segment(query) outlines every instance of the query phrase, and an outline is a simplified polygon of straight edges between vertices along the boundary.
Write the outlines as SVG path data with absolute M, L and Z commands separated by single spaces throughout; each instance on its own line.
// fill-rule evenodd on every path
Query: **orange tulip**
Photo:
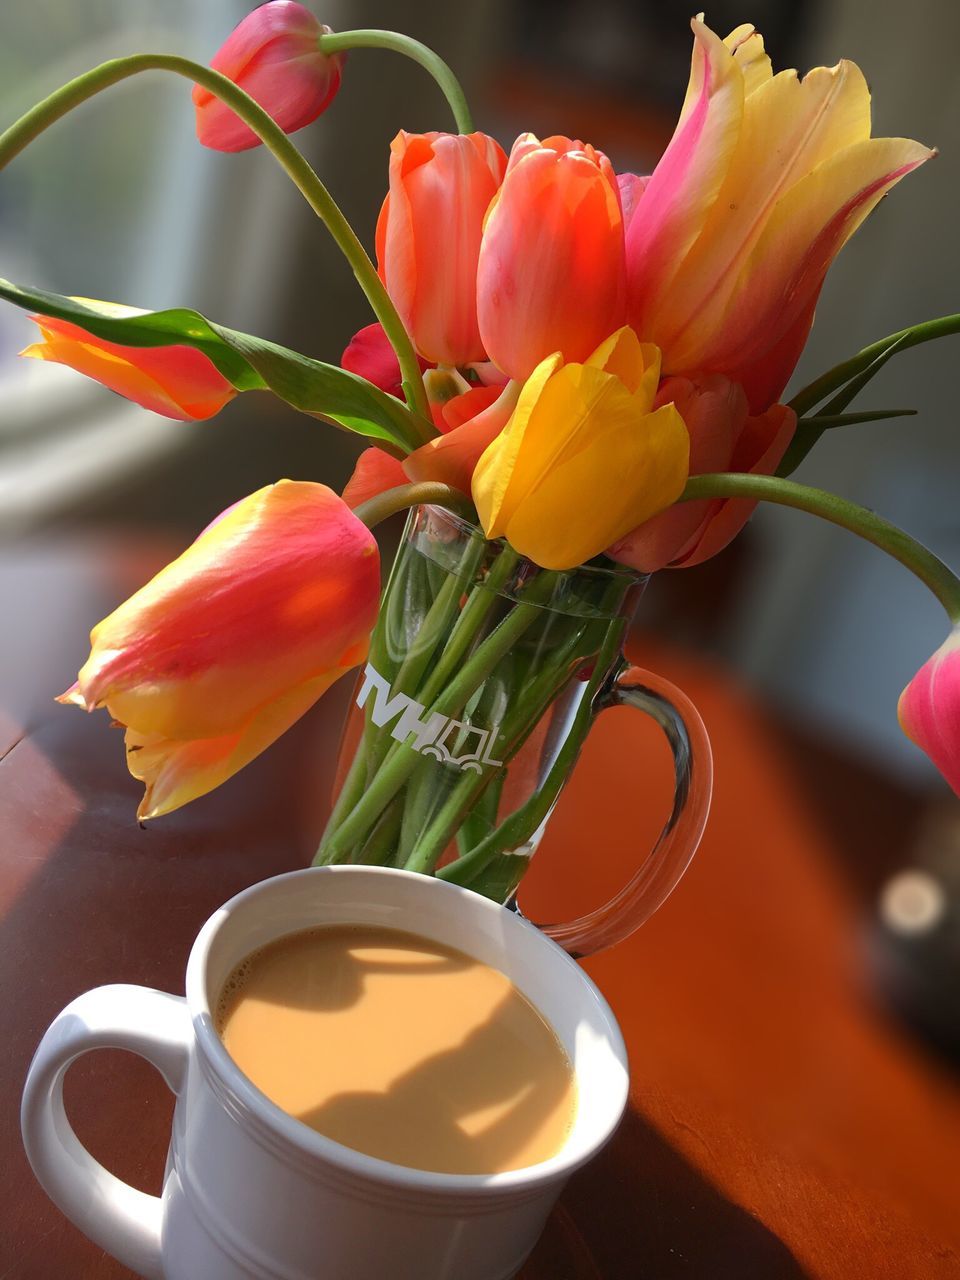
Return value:
M 77 325 L 50 317 L 32 316 L 41 331 L 42 341 L 27 347 L 21 354 L 26 357 L 61 363 L 100 382 L 111 390 L 153 412 L 181 421 L 208 419 L 218 412 L 238 393 L 204 354 L 190 347 L 179 345 L 149 348 L 123 346 L 93 336 Z M 111 304 L 114 314 L 126 312 L 136 314 L 133 309 Z
M 348 371 L 363 377 L 376 386 L 399 399 L 403 399 L 402 377 L 396 353 L 380 324 L 375 322 L 362 328 L 355 334 L 341 356 L 341 366 Z M 418 359 L 422 373 L 429 367 L 425 361 Z
M 544 358 L 559 351 L 565 361 L 585 361 L 601 342 L 623 324 L 625 291 L 624 231 L 617 182 L 608 158 L 588 144 L 558 136 L 539 141 L 531 134 L 523 134 L 514 145 L 504 181 L 487 217 L 480 252 L 478 274 L 478 309 L 480 334 L 489 357 L 511 378 L 524 381 Z
M 411 134 L 401 130 L 390 145 L 389 188 L 377 225 L 376 244 L 380 275 L 419 353 L 433 363 L 459 366 L 486 359 L 478 327 L 476 295 L 477 266 L 484 216 L 503 178 L 507 158 L 497 142 L 485 134 L 453 135 L 443 133 Z
M 752 412 L 760 412 L 780 397 L 804 345 L 824 276 L 833 258 L 882 197 L 900 179 L 934 153 L 908 139 L 870 138 L 870 94 L 860 70 L 851 62 L 814 69 L 801 81 L 793 70 L 773 75 L 760 35 L 750 26 L 740 27 L 723 41 L 695 18 L 693 64 L 686 98 L 674 136 L 641 194 L 627 233 L 628 319 L 641 338 L 661 347 L 665 374 L 720 372 L 745 387 Z
M 344 54 L 324 55 L 317 46 L 320 36 L 331 31 L 306 8 L 293 0 L 270 0 L 246 15 L 211 60 L 211 67 L 235 82 L 260 104 L 288 135 L 314 121 L 329 105 L 340 87 Z M 203 145 L 224 152 L 237 152 L 260 145 L 260 138 L 212 92 L 198 84 L 193 89 L 197 136 Z
M 761 415 L 750 416 L 744 389 L 720 375 L 707 375 L 698 381 L 673 377 L 661 382 L 655 405 L 674 403 L 690 434 L 690 475 L 729 471 L 769 475 L 776 470 L 794 434 L 797 416 L 788 406 L 774 405 Z M 737 535 L 752 515 L 756 502 L 731 499 L 682 502 L 652 517 L 607 549 L 610 557 L 643 572 L 652 572 L 665 567 L 691 567 L 717 554 Z
M 205 530 L 185 552 L 91 631 L 91 652 L 74 686 L 59 699 L 89 710 L 106 706 L 114 720 L 126 727 L 127 767 L 147 787 L 138 817 L 151 818 L 170 811 L 215 788 L 259 754 L 305 712 L 338 677 L 365 659 L 379 597 L 379 556 L 373 535 L 329 488 L 316 483 L 283 481 L 266 487 L 235 504 Z

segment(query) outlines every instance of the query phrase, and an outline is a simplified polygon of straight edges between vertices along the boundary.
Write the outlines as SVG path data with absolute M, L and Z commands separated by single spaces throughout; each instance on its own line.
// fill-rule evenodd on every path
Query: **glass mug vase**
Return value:
M 479 529 L 444 508 L 425 506 L 412 511 L 389 578 L 368 659 L 344 733 L 333 808 L 314 865 L 349 863 L 389 866 L 434 875 L 510 905 L 593 722 L 605 708 L 628 705 L 654 718 L 668 738 L 674 761 L 675 789 L 671 813 L 655 845 L 624 887 L 607 904 L 570 922 L 540 927 L 575 956 L 589 954 L 626 938 L 659 907 L 678 882 L 697 848 L 710 806 L 713 761 L 705 727 L 691 702 L 669 682 L 626 661 L 621 648 L 647 579 L 625 568 L 586 566 L 567 571 L 548 571 L 522 558 L 504 542 L 487 542 Z

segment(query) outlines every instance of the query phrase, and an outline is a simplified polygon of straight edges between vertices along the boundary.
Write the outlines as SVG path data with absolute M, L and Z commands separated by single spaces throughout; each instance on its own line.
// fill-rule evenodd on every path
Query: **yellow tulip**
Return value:
M 641 344 L 630 327 L 618 329 L 583 363 L 564 363 L 559 352 L 542 360 L 525 383 L 509 423 L 482 454 L 473 476 L 472 493 L 487 538 L 506 537 L 515 549 L 545 568 L 566 569 L 584 563 L 679 497 L 688 475 L 689 439 L 683 420 L 673 403 L 653 410 L 660 374 L 660 351 L 652 344 Z

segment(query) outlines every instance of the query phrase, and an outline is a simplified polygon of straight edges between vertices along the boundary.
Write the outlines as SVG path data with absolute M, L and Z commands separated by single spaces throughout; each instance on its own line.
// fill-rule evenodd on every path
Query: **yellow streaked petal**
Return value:
M 607 396 L 603 412 L 576 450 L 545 474 L 533 493 L 507 522 L 506 534 L 512 546 L 546 568 L 565 569 L 580 565 L 675 500 L 682 490 L 687 478 L 689 439 L 683 420 L 672 404 L 646 415 L 638 413 L 634 399 L 621 387 L 620 394 Z

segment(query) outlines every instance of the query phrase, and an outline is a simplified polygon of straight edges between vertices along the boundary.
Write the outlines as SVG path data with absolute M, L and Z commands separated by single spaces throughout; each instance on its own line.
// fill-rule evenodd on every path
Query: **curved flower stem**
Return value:
M 457 514 L 469 518 L 475 518 L 475 512 L 471 502 L 462 492 L 450 486 L 437 482 L 419 482 L 395 487 L 380 494 L 357 506 L 354 512 L 357 517 L 371 529 L 394 514 L 414 506 L 425 505 L 443 506 Z
M 201 85 L 227 104 L 264 143 L 326 226 L 349 263 L 397 355 L 407 404 L 422 418 L 416 424 L 424 442 L 437 433 L 430 429 L 430 415 L 416 353 L 402 322 L 373 265 L 353 229 L 317 174 L 272 117 L 240 87 L 215 70 L 179 56 L 147 53 L 110 60 L 68 82 L 31 109 L 0 135 L 0 169 L 18 155 L 27 145 L 68 112 L 101 91 L 132 76 L 150 70 L 166 70 Z
M 459 132 L 464 135 L 473 131 L 473 121 L 462 87 L 448 64 L 426 45 L 404 34 L 388 30 L 370 29 L 359 29 L 350 31 L 324 34 L 318 42 L 321 53 L 332 54 L 358 48 L 380 48 L 403 54 L 416 62 L 429 72 L 445 96 L 453 114 Z
M 881 549 L 909 569 L 938 599 L 954 624 L 960 623 L 960 580 L 940 559 L 903 531 L 869 510 L 829 492 L 777 477 L 734 473 L 692 476 L 678 501 L 731 498 L 768 501 L 810 513 L 850 531 Z
M 954 314 L 918 324 L 892 334 L 868 346 L 852 357 L 827 371 L 795 395 L 790 402 L 800 418 L 815 405 L 862 373 L 894 348 L 898 351 L 941 337 L 960 333 L 960 314 Z

